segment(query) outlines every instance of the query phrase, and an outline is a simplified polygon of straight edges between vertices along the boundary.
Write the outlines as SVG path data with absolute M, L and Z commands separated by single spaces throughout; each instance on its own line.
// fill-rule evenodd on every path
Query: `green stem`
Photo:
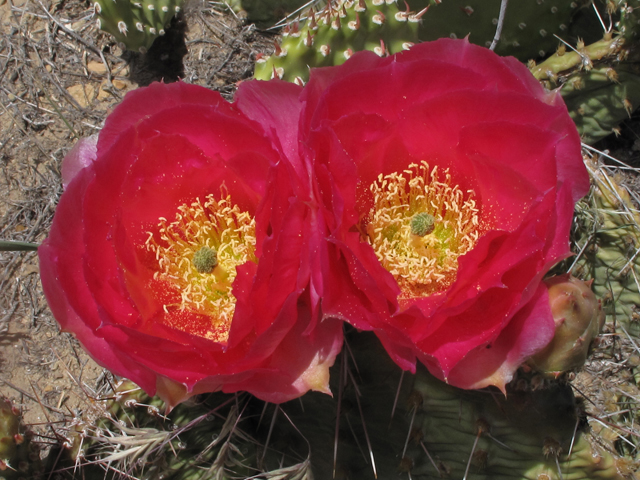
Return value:
M 0 251 L 36 251 L 38 248 L 38 244 L 26 242 L 12 241 L 0 240 Z

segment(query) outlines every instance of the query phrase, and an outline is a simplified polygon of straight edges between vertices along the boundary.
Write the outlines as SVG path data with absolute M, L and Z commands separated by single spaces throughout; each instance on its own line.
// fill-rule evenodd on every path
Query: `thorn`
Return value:
M 401 458 L 404 458 L 405 456 L 411 434 L 412 433 L 413 425 L 417 411 L 417 405 L 414 405 L 410 423 L 409 428 L 409 429 L 405 442 Z
M 332 9 L 330 4 L 328 4 L 323 11 L 321 15 L 321 19 L 323 20 L 325 25 L 330 25 L 331 23 L 332 13 Z
M 428 6 L 424 8 L 424 9 L 417 13 L 410 16 L 409 17 L 409 22 L 419 22 L 421 18 L 427 11 L 429 7 L 430 6 Z
M 266 454 L 268 447 L 275 423 L 277 415 L 280 409 L 280 406 L 276 403 L 275 407 L 268 433 L 265 443 L 263 453 L 262 452 L 261 465 L 262 463 L 263 465 Z
M 318 26 L 316 20 L 315 12 L 313 8 L 311 8 L 310 11 L 309 15 L 308 15 L 310 19 L 309 24 L 309 29 L 312 30 L 317 30 Z
M 374 54 L 375 52 L 378 56 L 383 57 L 388 56 L 388 52 L 384 43 L 383 39 L 380 39 L 380 47 L 375 47 L 374 50 Z
M 373 15 L 372 20 L 372 22 L 378 24 L 378 25 L 382 25 L 385 23 L 386 19 L 386 18 L 383 13 L 378 10 L 377 11 L 377 15 Z
M 562 451 L 560 444 L 554 439 L 547 437 L 544 441 L 543 449 L 543 453 L 545 457 L 552 455 L 554 456 L 558 472 L 559 480 L 564 480 L 562 475 L 560 466 L 559 461 L 559 456 Z
M 337 31 L 340 30 L 341 26 L 340 16 L 338 15 L 336 15 L 334 20 L 331 23 L 331 27 L 332 29 Z
M 272 74 L 271 79 L 276 79 L 274 78 L 282 79 L 284 75 L 284 68 L 281 67 L 277 68 L 274 65 L 272 68 Z
M 336 420 L 335 430 L 334 437 L 334 450 L 333 454 L 334 458 L 333 465 L 333 474 L 332 478 L 336 478 L 337 453 L 341 410 L 341 406 L 344 387 L 346 379 L 346 364 L 345 353 L 343 352 L 341 356 L 340 372 L 337 407 Z
M 442 474 L 440 470 L 433 459 L 429 453 L 427 449 L 422 441 L 420 441 L 420 445 L 430 461 L 434 468 L 438 474 Z
M 463 480 L 467 480 L 467 475 L 468 475 L 472 459 L 479 439 L 483 433 L 488 432 L 489 427 L 486 421 L 482 419 L 478 419 L 476 422 L 477 434 L 473 444 L 472 448 L 463 478 Z
M 569 451 L 567 456 L 567 460 L 570 458 L 574 444 L 580 420 L 579 416 L 578 418 L 577 416 L 576 421 L 574 428 L 572 439 L 570 445 Z
M 409 18 L 411 14 L 410 8 L 406 0 L 404 1 L 406 9 L 403 13 L 403 11 L 398 11 L 395 15 L 394 17 L 397 21 L 402 22 L 406 22 Z
M 282 50 L 280 46 L 277 41 L 275 43 L 274 41 L 275 51 L 275 55 L 279 57 L 282 53 Z
M 329 45 L 321 45 L 320 48 L 320 53 L 325 57 L 326 57 L 330 54 L 331 50 L 331 49 Z
M 392 408 L 390 420 L 393 420 L 399 397 L 403 381 L 403 379 L 405 371 L 403 370 L 400 377 L 394 401 Z
M 353 54 L 353 50 L 350 48 L 349 48 L 343 52 L 344 57 L 347 59 L 349 59 Z
M 310 47 L 313 45 L 314 41 L 314 37 L 315 36 L 311 35 L 310 31 L 307 31 L 307 36 L 305 37 L 304 42 L 305 46 Z
M 489 48 L 492 51 L 494 51 L 501 37 L 502 29 L 504 24 L 506 11 L 508 0 L 501 0 L 501 4 L 500 8 L 498 21 L 495 34 L 491 44 Z
M 358 4 L 355 8 L 355 11 L 358 12 L 364 12 L 368 9 L 367 8 L 365 0 L 358 0 Z
M 359 30 L 360 26 L 360 18 L 358 13 L 356 11 L 356 17 L 355 21 L 352 21 L 348 22 L 348 28 L 351 30 L 355 31 Z
M 630 118 L 633 111 L 633 106 L 631 102 L 628 98 L 626 98 L 623 100 L 623 104 L 626 111 Z
M 610 32 L 609 31 L 605 25 L 595 4 L 592 4 L 594 10 L 600 22 L 604 32 L 606 33 Z
M 118 29 L 122 35 L 123 34 L 126 38 L 128 30 L 128 29 L 124 21 L 119 21 L 117 25 Z
M 354 378 L 350 371 L 348 371 L 352 383 L 355 389 L 357 394 L 355 396 L 362 423 L 362 425 L 369 452 L 374 478 L 377 479 L 377 471 L 373 452 L 370 439 L 368 433 L 362 409 L 360 399 L 360 393 L 358 390 L 357 385 Z

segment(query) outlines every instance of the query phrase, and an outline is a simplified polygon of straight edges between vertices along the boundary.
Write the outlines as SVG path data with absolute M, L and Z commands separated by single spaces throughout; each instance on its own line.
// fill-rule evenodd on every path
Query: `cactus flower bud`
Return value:
M 0 400 L 0 459 L 7 461 L 12 459 L 16 452 L 16 442 L 15 438 L 19 433 L 19 429 L 20 419 L 12 410 L 11 404 L 5 400 Z
M 601 304 L 591 289 L 591 282 L 585 282 L 567 274 L 545 279 L 548 290 L 550 305 L 555 324 L 555 335 L 549 345 L 530 359 L 527 364 L 545 376 L 556 378 L 564 372 L 580 368 L 585 362 L 591 341 L 597 336 L 604 323 L 605 318 Z

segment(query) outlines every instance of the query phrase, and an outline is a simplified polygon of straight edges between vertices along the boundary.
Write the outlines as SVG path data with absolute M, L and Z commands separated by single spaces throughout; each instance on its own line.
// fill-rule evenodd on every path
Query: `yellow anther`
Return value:
M 420 165 L 411 164 L 407 170 L 380 177 L 369 187 L 375 203 L 365 221 L 366 239 L 372 246 L 380 262 L 397 280 L 402 292 L 400 300 L 426 296 L 445 290 L 456 278 L 459 257 L 472 249 L 482 233 L 473 191 L 464 192 L 456 185 L 452 185 L 452 180 L 448 170 L 431 169 L 424 160 Z
M 207 196 L 203 205 L 200 200 L 179 206 L 174 220 L 170 222 L 161 217 L 156 234 L 150 233 L 145 245 L 146 249 L 154 253 L 157 260 L 157 270 L 154 274 L 154 280 L 164 281 L 173 286 L 180 297 L 180 303 L 162 306 L 169 318 L 167 322 L 188 332 L 188 327 L 181 319 L 186 311 L 206 316 L 211 319 L 211 329 L 202 335 L 212 340 L 223 343 L 227 341 L 230 325 L 235 309 L 236 300 L 231 291 L 231 286 L 236 276 L 236 267 L 250 261 L 257 262 L 255 255 L 255 219 L 231 202 L 231 198 L 223 186 L 220 200 L 216 200 L 213 195 Z

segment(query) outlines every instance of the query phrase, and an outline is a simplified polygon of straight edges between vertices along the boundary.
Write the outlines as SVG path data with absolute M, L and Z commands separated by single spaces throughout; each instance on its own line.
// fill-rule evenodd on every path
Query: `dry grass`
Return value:
M 40 243 L 45 238 L 60 194 L 60 163 L 76 139 L 98 132 L 107 114 L 135 84 L 128 79 L 130 67 L 121 57 L 123 52 L 107 35 L 97 30 L 88 4 L 77 0 L 0 0 L 0 164 L 0 239 Z M 75 425 L 90 425 L 92 420 L 105 414 L 101 395 L 110 388 L 111 376 L 91 361 L 71 336 L 60 333 L 46 305 L 39 282 L 36 254 L 0 252 L 0 394 L 10 398 L 23 412 L 25 420 L 37 434 L 45 454 L 50 446 L 65 442 Z M 251 76 L 255 56 L 272 48 L 271 34 L 257 31 L 234 16 L 222 2 L 192 1 L 186 9 L 189 27 L 186 39 L 188 51 L 184 64 L 184 81 L 211 87 L 231 99 L 238 82 Z M 630 339 L 620 338 L 610 330 L 600 342 L 595 354 L 577 380 L 576 385 L 587 398 L 587 410 L 596 417 L 612 409 L 606 402 L 632 401 L 634 410 L 640 398 L 640 391 L 631 385 L 631 367 L 640 364 L 640 352 Z M 620 143 L 608 143 L 609 148 L 619 148 L 626 161 L 637 161 L 640 147 L 634 148 L 638 121 L 630 123 Z M 637 189 L 636 172 L 628 176 L 628 184 Z M 60 474 L 72 478 L 74 474 L 71 470 Z M 618 394 L 603 395 L 604 390 Z

